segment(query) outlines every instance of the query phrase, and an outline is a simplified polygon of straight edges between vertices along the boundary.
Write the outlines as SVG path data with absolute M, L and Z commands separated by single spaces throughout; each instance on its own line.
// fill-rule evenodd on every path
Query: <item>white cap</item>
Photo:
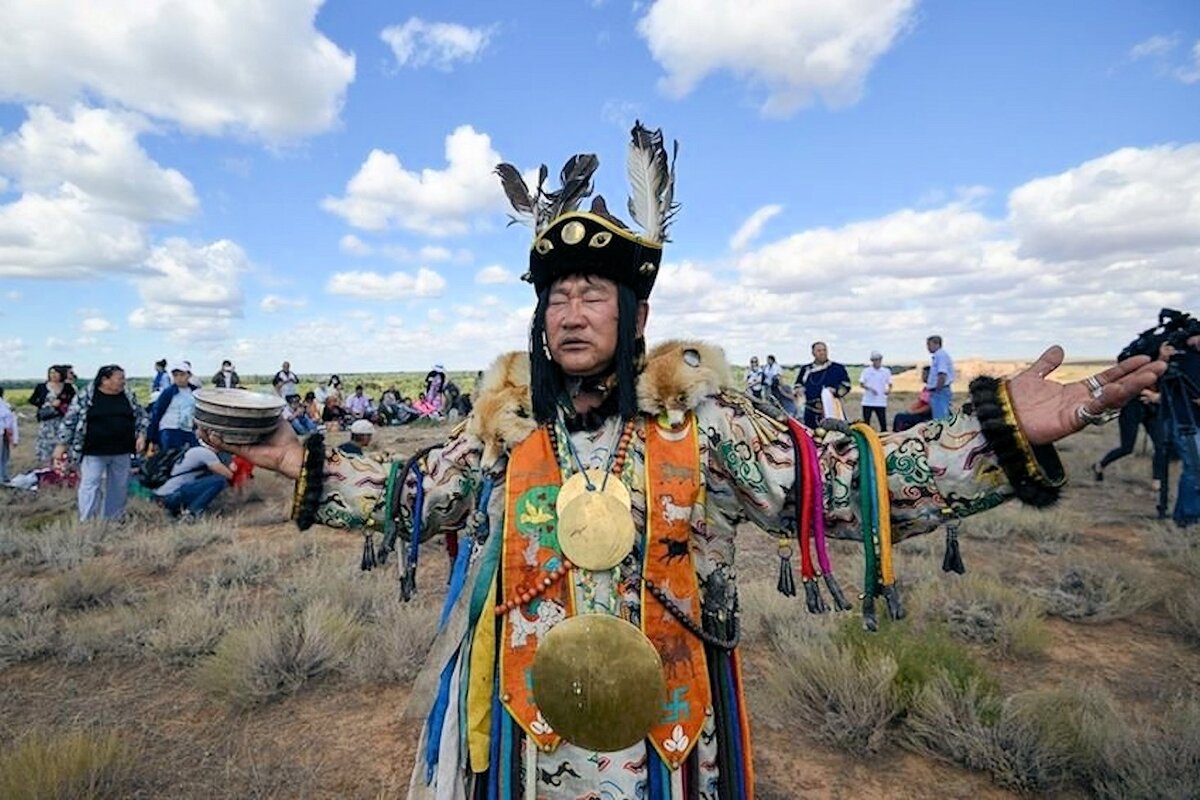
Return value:
M 882 359 L 882 355 L 878 350 L 873 350 L 870 354 L 870 360 Z
M 373 435 L 374 431 L 374 427 L 370 421 L 363 419 L 361 419 L 354 422 L 350 427 L 350 433 L 353 435 Z
M 178 372 L 191 373 L 192 371 L 190 363 L 186 361 L 178 361 L 173 363 L 170 367 L 170 372 Z

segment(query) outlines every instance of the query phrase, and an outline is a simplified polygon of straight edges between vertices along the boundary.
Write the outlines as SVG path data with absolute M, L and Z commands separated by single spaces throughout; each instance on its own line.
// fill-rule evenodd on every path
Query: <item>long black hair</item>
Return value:
M 561 369 L 552 359 L 549 351 L 545 320 L 551 286 L 545 286 L 539 293 L 531 325 L 529 345 L 531 376 L 531 398 L 534 417 L 539 423 L 549 423 L 557 419 L 557 408 L 565 390 L 565 379 Z M 637 414 L 636 382 L 644 352 L 644 342 L 637 332 L 638 300 L 633 288 L 618 283 L 618 334 L 612 369 L 616 376 L 615 391 L 618 411 L 623 419 L 630 419 Z

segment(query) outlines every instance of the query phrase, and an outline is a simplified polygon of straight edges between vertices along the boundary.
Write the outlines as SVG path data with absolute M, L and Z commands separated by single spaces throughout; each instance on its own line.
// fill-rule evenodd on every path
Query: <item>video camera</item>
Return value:
M 1162 343 L 1170 343 L 1178 352 L 1187 349 L 1188 338 L 1200 335 L 1200 320 L 1184 312 L 1163 307 L 1159 312 L 1157 325 L 1143 332 L 1122 351 L 1118 358 L 1120 360 L 1139 355 L 1144 355 L 1157 360 Z

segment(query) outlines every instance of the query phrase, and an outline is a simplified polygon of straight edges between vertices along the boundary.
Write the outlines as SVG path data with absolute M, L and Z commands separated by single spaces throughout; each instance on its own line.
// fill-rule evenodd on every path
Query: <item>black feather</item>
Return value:
M 527 218 L 531 221 L 536 218 L 537 208 L 535 201 L 519 171 L 510 163 L 500 163 L 495 167 L 495 172 L 500 178 L 502 187 L 510 203 L 517 214 Z M 515 217 L 513 221 L 520 221 Z
M 578 154 L 567 160 L 560 173 L 561 186 L 559 190 L 546 194 L 546 221 L 551 220 L 563 214 L 577 209 L 582 199 L 592 194 L 592 177 L 599 165 L 599 158 L 593 154 Z

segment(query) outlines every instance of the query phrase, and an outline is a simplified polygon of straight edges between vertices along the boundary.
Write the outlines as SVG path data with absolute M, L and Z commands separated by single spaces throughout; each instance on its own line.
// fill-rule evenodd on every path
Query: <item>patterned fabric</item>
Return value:
M 60 415 L 53 418 L 40 421 L 38 425 L 38 432 L 35 445 L 35 453 L 38 464 L 45 464 L 50 461 L 54 447 L 58 444 L 63 419 Z M 42 384 L 45 388 L 45 396 L 42 405 L 55 405 L 58 401 L 58 396 L 62 389 L 55 391 L 47 384 Z
M 92 383 L 82 392 L 76 395 L 66 415 L 62 420 L 57 442 L 67 446 L 69 459 L 72 464 L 80 464 L 87 431 L 88 416 L 96 385 Z M 149 425 L 148 416 L 130 389 L 126 388 L 124 393 L 133 410 L 135 423 L 135 436 L 145 436 Z
M 496 565 L 477 544 L 465 586 L 438 637 L 417 690 L 430 686 L 431 719 L 438 725 L 426 728 L 420 751 L 432 754 L 433 765 L 420 759 L 409 791 L 412 798 L 470 798 L 474 781 L 509 787 L 518 796 L 528 787 L 547 800 L 601 796 L 728 799 L 744 794 L 748 776 L 731 773 L 750 760 L 737 661 L 709 647 L 709 672 L 718 713 L 706 719 L 698 746 L 682 769 L 671 770 L 642 743 L 619 753 L 591 753 L 565 743 L 551 753 L 540 753 L 497 704 L 490 711 L 491 763 L 467 762 L 466 696 L 476 624 L 493 624 L 490 606 L 472 616 L 471 596 L 485 597 Z M 705 629 L 725 639 L 736 631 L 735 529 L 747 519 L 774 536 L 794 529 L 792 444 L 782 424 L 756 411 L 744 395 L 724 392 L 703 399 L 693 411 L 699 433 L 699 460 L 704 498 L 690 510 L 690 551 L 701 593 L 701 616 Z M 945 506 L 961 517 L 998 505 L 1013 494 L 972 417 L 958 417 L 883 436 L 895 541 L 933 530 L 941 523 Z M 489 544 L 504 534 L 506 455 L 482 469 L 483 443 L 463 429 L 424 459 L 419 474 L 409 473 L 395 495 L 402 529 L 411 531 L 419 513 L 421 538 L 465 528 L 474 515 L 478 489 L 486 477 L 494 485 L 482 510 Z M 383 527 L 387 466 L 336 453 L 328 459 L 319 521 L 339 527 Z M 857 453 L 848 437 L 834 433 L 819 440 L 828 534 L 859 541 Z M 631 620 L 641 618 L 642 593 L 624 589 L 637 558 L 607 572 L 572 571 L 577 612 L 614 613 L 617 603 Z M 647 418 L 635 430 L 622 476 L 632 494 L 634 522 L 644 538 L 647 514 L 645 470 Z M 621 432 L 621 421 L 612 418 L 597 430 L 570 433 L 570 442 L 586 466 L 604 468 Z M 420 479 L 422 508 L 414 508 Z M 559 434 L 560 450 L 566 447 L 566 434 Z M 560 464 L 571 464 L 560 451 Z

